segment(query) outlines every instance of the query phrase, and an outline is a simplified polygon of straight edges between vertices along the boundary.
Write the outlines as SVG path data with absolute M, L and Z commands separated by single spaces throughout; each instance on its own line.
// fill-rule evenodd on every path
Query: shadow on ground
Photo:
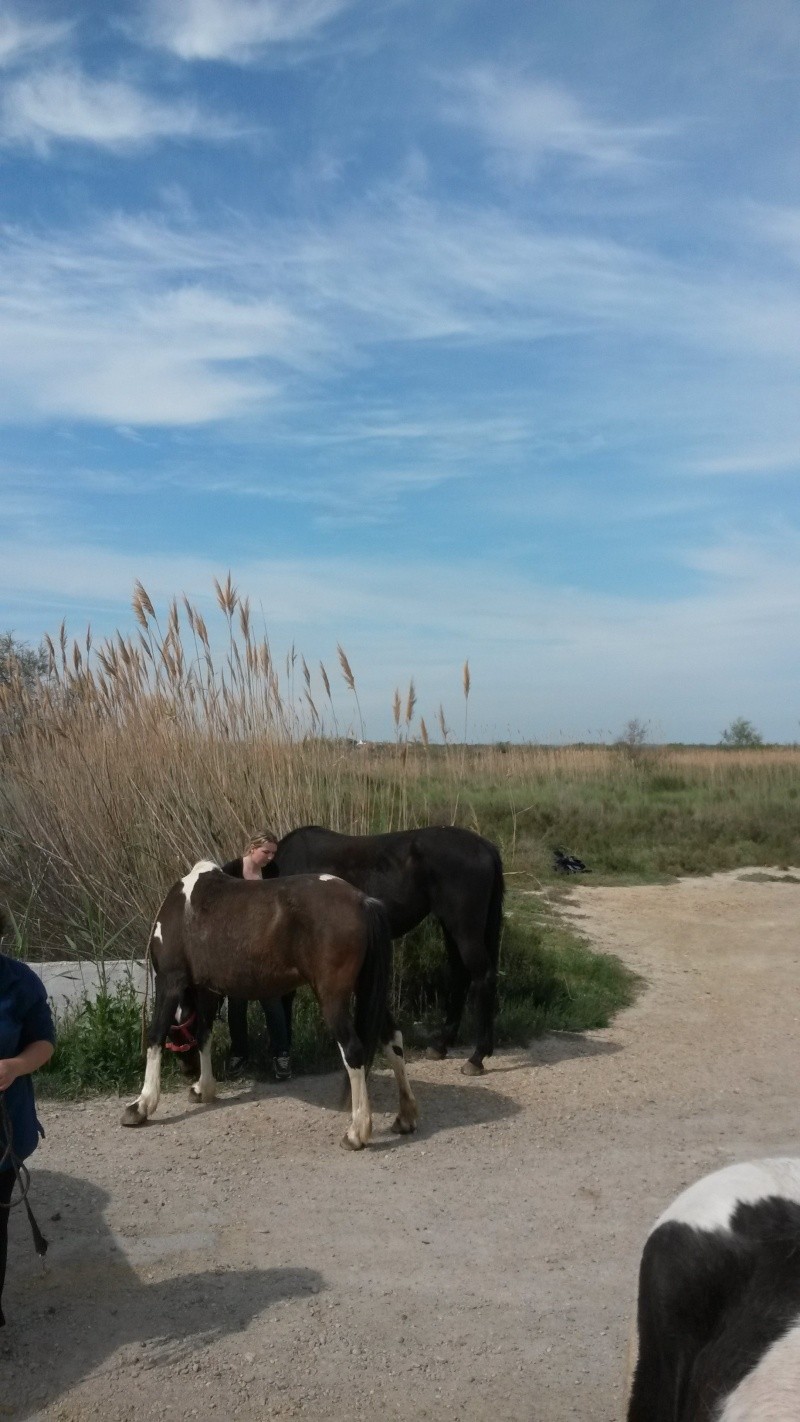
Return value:
M 224 1113 L 227 1122 L 237 1106 L 260 1101 L 267 1107 L 275 1107 L 284 1095 L 322 1113 L 335 1113 L 341 1116 L 342 1132 L 345 1127 L 349 1110 L 349 1085 L 340 1071 L 321 1075 L 300 1077 L 279 1086 L 250 1081 L 234 1090 L 224 1086 L 221 1096 L 208 1105 L 183 1104 L 186 1099 L 169 1094 L 162 1097 L 158 1114 L 141 1129 L 147 1131 L 161 1127 L 174 1127 L 203 1113 Z M 518 1113 L 521 1106 L 496 1087 L 493 1080 L 503 1070 L 492 1065 L 483 1078 L 440 1081 L 416 1078 L 412 1062 L 409 1067 L 409 1078 L 420 1109 L 420 1134 L 428 1138 L 438 1130 L 484 1124 L 505 1119 Z M 370 1074 L 369 1088 L 376 1129 L 373 1146 L 380 1135 L 382 1148 L 408 1146 L 416 1137 L 385 1136 L 383 1117 L 395 1115 L 399 1099 L 393 1077 L 387 1070 Z M 323 1133 L 330 1128 L 325 1114 L 320 1115 L 320 1129 Z M 455 1057 L 444 1069 L 452 1073 L 456 1062 Z
M 563 1031 L 549 1033 L 533 1042 L 529 1050 L 530 1063 L 533 1067 L 554 1065 L 568 1060 L 613 1055 L 624 1049 L 620 1043 L 590 1038 L 583 1033 Z
M 157 1282 L 145 1282 L 129 1262 L 103 1218 L 110 1196 L 90 1182 L 57 1172 L 33 1171 L 32 1203 L 49 1245 L 44 1278 L 33 1250 L 25 1218 L 13 1218 L 11 1252 L 4 1304 L 10 1326 L 0 1332 L 0 1418 L 14 1422 L 33 1417 L 93 1373 L 102 1373 L 112 1355 L 127 1348 L 132 1355 L 123 1361 L 123 1370 L 131 1369 L 127 1384 L 135 1391 L 135 1376 L 140 1367 L 181 1366 L 218 1337 L 242 1332 L 256 1316 L 288 1299 L 318 1291 L 324 1286 L 321 1275 L 310 1269 L 203 1270 Z

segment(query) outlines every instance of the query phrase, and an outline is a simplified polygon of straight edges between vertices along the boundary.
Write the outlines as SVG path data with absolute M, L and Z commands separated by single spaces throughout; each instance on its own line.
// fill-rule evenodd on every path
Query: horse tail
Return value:
M 503 868 L 499 852 L 494 845 L 490 845 L 492 852 L 492 884 L 487 912 L 485 932 L 485 947 L 493 968 L 497 968 L 499 960 L 500 940 L 503 918 L 503 905 L 505 889 Z
M 364 1051 L 364 1068 L 368 1073 L 378 1047 L 387 1012 L 392 960 L 392 944 L 388 918 L 383 903 L 378 899 L 365 897 L 363 904 L 366 924 L 366 951 L 356 985 L 354 1025 Z

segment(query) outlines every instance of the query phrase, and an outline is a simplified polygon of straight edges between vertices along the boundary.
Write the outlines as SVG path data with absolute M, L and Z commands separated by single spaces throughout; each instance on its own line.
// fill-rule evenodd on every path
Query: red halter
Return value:
M 197 1047 L 197 1041 L 191 1030 L 192 1025 L 197 1021 L 197 1013 L 193 1012 L 189 1017 L 179 1023 L 175 1023 L 170 1027 L 168 1037 L 164 1044 L 166 1049 L 178 1053 L 185 1053 Z

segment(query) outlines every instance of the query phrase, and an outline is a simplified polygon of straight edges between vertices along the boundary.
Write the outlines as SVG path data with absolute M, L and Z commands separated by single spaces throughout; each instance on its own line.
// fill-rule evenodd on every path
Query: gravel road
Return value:
M 5 1306 L 10 1321 L 0 1344 L 0 1419 L 125 1422 L 159 1419 L 443 1419 L 454 1422 L 609 1422 L 619 1416 L 624 1356 L 641 1242 L 651 1221 L 675 1193 L 698 1175 L 739 1158 L 800 1151 L 796 1097 L 800 1003 L 800 879 L 741 871 L 657 887 L 575 888 L 560 909 L 596 948 L 616 952 L 647 981 L 637 1003 L 604 1032 L 550 1035 L 526 1051 L 500 1052 L 482 1080 L 461 1078 L 458 1060 L 410 1064 L 423 1127 L 411 1140 L 390 1135 L 394 1082 L 382 1069 L 374 1075 L 375 1142 L 358 1156 L 339 1150 L 338 1078 L 309 1076 L 286 1085 L 228 1086 L 213 1107 L 194 1107 L 183 1093 L 164 1097 L 155 1121 L 139 1132 L 119 1128 L 120 1101 L 42 1105 L 48 1137 L 35 1158 L 33 1203 L 51 1247 L 42 1273 L 21 1212 L 14 1215 Z

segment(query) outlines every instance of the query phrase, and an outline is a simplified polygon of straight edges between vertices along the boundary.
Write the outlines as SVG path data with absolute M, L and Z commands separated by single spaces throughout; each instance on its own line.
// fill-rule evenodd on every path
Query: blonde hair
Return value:
M 245 849 L 245 854 L 250 854 L 255 850 L 269 844 L 279 844 L 278 836 L 268 829 L 266 829 L 261 832 L 253 836 L 248 842 Z

